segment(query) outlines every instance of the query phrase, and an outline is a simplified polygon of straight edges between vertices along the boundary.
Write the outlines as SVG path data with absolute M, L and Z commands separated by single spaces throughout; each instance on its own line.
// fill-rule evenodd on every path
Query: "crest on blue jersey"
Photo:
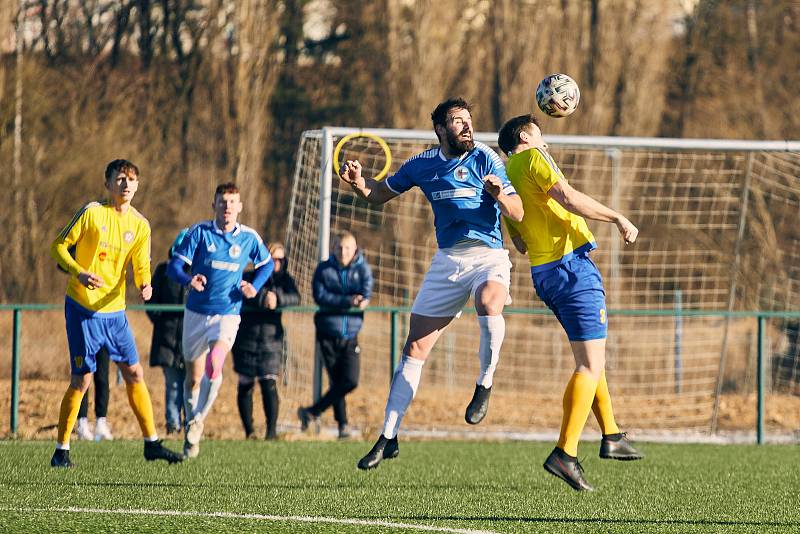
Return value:
M 453 172 L 455 179 L 462 182 L 467 180 L 470 176 L 470 172 L 466 166 L 458 166 Z
M 241 255 L 241 251 L 242 251 L 241 247 L 237 245 L 232 245 L 229 250 L 229 254 L 231 258 L 237 258 Z

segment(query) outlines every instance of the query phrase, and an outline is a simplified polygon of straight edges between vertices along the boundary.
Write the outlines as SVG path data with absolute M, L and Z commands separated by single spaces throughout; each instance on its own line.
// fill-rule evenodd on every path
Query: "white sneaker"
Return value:
M 97 419 L 94 438 L 96 442 L 97 441 L 107 440 L 110 441 L 114 439 L 109 426 L 105 417 L 102 417 Z
M 94 435 L 91 428 L 88 418 L 83 417 L 78 419 L 76 429 L 77 438 L 80 440 L 86 440 L 90 441 L 94 439 Z
M 196 418 L 190 421 L 187 428 L 186 435 L 186 440 L 189 444 L 193 445 L 197 445 L 200 441 L 202 436 L 203 430 L 204 425 L 202 419 Z

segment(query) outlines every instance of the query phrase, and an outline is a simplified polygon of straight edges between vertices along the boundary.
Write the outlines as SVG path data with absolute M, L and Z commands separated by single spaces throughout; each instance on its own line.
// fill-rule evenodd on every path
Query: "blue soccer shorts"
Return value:
M 608 327 L 605 298 L 605 294 L 600 273 L 593 261 L 586 254 L 574 256 L 568 261 L 542 272 L 532 272 L 533 283 L 537 294 L 541 299 L 554 313 L 565 330 L 570 341 L 583 341 L 606 338 Z
M 79 375 L 96 372 L 96 355 L 104 346 L 108 351 L 111 360 L 132 365 L 139 362 L 139 357 L 134 338 L 124 311 L 108 313 L 95 313 L 81 306 L 68 296 L 65 300 L 65 314 L 67 335 L 70 357 L 71 373 Z

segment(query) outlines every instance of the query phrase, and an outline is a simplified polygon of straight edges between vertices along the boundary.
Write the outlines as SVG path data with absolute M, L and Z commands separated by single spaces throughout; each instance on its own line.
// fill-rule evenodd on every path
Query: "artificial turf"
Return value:
M 553 444 L 532 442 L 436 441 L 402 442 L 400 456 L 367 473 L 357 470 L 354 464 L 372 445 L 365 442 L 203 441 L 200 457 L 174 466 L 143 461 L 141 441 L 73 442 L 72 455 L 75 469 L 53 469 L 49 465 L 53 444 L 49 442 L 0 441 L 0 532 L 389 532 L 404 530 L 410 526 L 467 531 L 520 532 L 800 532 L 800 449 L 790 445 L 699 445 L 641 444 L 647 458 L 637 462 L 618 462 L 598 459 L 596 442 L 582 443 L 580 451 L 587 478 L 597 491 L 578 494 L 540 467 Z M 159 512 L 187 515 L 150 515 Z M 180 442 L 169 443 L 178 450 Z

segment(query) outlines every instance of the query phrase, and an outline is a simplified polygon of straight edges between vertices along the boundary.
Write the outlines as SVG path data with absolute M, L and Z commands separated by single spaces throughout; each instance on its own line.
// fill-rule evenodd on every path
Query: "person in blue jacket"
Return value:
M 318 265 L 313 276 L 313 296 L 320 309 L 315 315 L 316 338 L 317 350 L 321 357 L 329 377 L 329 389 L 314 405 L 298 408 L 298 416 L 303 431 L 327 409 L 332 405 L 340 439 L 350 438 L 346 409 L 345 396 L 358 386 L 360 367 L 360 349 L 357 336 L 363 324 L 363 312 L 350 312 L 351 308 L 365 309 L 368 305 L 372 290 L 373 278 L 370 268 L 358 247 L 355 236 L 346 230 L 336 234 L 333 250 L 333 255 Z

